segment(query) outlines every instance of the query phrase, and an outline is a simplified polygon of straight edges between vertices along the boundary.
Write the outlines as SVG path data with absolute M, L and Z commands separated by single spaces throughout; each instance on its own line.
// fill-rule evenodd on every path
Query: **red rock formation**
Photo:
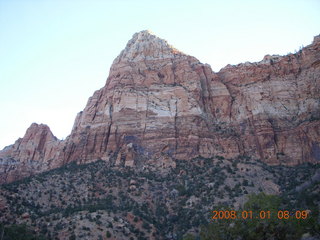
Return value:
M 245 151 L 255 153 L 257 157 L 270 164 L 282 164 L 293 165 L 305 162 L 312 162 L 320 160 L 320 121 L 320 103 L 319 99 L 320 87 L 320 38 L 316 36 L 314 42 L 297 53 L 284 56 L 266 56 L 261 62 L 240 64 L 236 66 L 228 66 L 217 73 L 218 77 L 227 87 L 233 100 L 231 111 L 232 121 L 238 125 L 238 132 Z
M 61 165 L 56 161 L 60 149 L 61 143 L 52 133 L 47 125 L 33 123 L 26 132 L 23 138 L 18 139 L 14 144 L 7 147 L 0 151 L 0 183 L 5 182 L 10 182 L 36 173 L 45 171 L 49 169 L 57 167 Z
M 208 93 L 206 88 L 210 83 L 217 93 L 215 97 L 221 101 L 226 100 L 231 101 L 226 88 L 221 82 L 215 81 L 210 82 L 210 78 L 213 73 L 208 65 L 201 64 L 196 58 L 186 55 L 173 48 L 164 41 L 146 31 L 134 35 L 125 48 L 112 64 L 109 77 L 105 87 L 94 93 L 83 112 L 78 115 L 71 135 L 68 141 L 65 159 L 69 161 L 79 160 L 85 162 L 99 158 L 107 160 L 113 157 L 116 159 L 119 151 L 124 158 L 123 149 L 131 144 L 138 157 L 144 156 L 148 158 L 156 153 L 162 152 L 176 158 L 190 158 L 198 155 L 198 150 L 202 136 L 208 135 L 207 127 L 212 117 L 209 108 L 205 103 Z M 228 104 L 220 103 L 227 106 L 220 114 L 225 114 Z
M 240 155 L 249 155 L 260 159 L 270 164 L 282 164 L 293 165 L 305 162 L 315 162 L 320 160 L 320 114 L 319 107 L 320 62 L 319 37 L 315 38 L 314 42 L 297 53 L 286 56 L 266 56 L 261 62 L 240 64 L 236 66 L 229 65 L 217 73 L 212 72 L 210 66 L 175 49 L 166 42 L 146 30 L 135 34 L 126 47 L 114 61 L 111 67 L 109 76 L 105 86 L 93 94 L 83 111 L 78 114 L 70 136 L 63 142 L 57 141 L 50 132 L 34 126 L 24 138 L 1 152 L 2 163 L 0 167 L 2 182 L 19 178 L 11 172 L 19 172 L 21 168 L 4 167 L 12 159 L 20 165 L 25 165 L 29 161 L 42 165 L 36 171 L 27 166 L 28 171 L 23 176 L 65 164 L 71 161 L 84 163 L 101 159 L 116 165 L 141 166 L 174 167 L 174 159 L 190 159 L 197 156 L 210 157 L 219 155 L 230 158 Z

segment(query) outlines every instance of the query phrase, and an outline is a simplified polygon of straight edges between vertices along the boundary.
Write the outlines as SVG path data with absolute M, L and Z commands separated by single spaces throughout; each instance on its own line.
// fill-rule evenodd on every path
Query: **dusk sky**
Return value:
M 176 48 L 187 54 L 194 56 L 204 63 L 210 64 L 213 70 L 217 71 L 228 64 L 236 64 L 248 61 L 253 62 L 262 60 L 266 54 L 276 54 L 285 55 L 311 43 L 314 36 L 320 34 L 320 0 L 246 1 L 205 1 L 201 0 L 151 1 L 108 0 L 102 1 L 57 0 L 53 1 L 39 0 L 0 0 L 0 107 L 1 111 L 0 126 L 0 149 L 23 136 L 27 128 L 34 122 L 47 124 L 58 138 L 64 138 L 70 133 L 76 114 L 84 108 L 88 99 L 94 91 L 104 86 L 111 64 L 135 32 L 148 29 L 161 38 L 165 39 Z

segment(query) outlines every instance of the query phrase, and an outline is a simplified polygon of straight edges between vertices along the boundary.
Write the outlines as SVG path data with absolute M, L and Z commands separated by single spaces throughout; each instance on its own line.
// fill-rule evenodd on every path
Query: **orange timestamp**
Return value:
M 249 211 L 244 210 L 240 211 L 230 210 L 219 210 L 221 211 L 214 210 L 216 211 L 212 211 L 212 220 L 219 219 L 269 219 L 274 217 L 280 219 L 307 219 L 310 212 L 309 210 L 305 210 L 289 211 L 285 210 L 273 211 L 266 211 L 262 210 L 257 212 L 249 210 Z

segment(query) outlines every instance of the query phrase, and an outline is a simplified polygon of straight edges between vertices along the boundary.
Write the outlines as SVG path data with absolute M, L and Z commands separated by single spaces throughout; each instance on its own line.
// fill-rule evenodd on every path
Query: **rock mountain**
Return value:
M 40 172 L 61 166 L 69 162 L 86 163 L 101 159 L 113 165 L 157 169 L 175 168 L 175 159 L 189 160 L 198 156 L 207 157 L 218 156 L 233 158 L 243 154 L 273 165 L 295 165 L 306 162 L 320 162 L 320 36 L 315 37 L 313 42 L 296 53 L 284 56 L 268 55 L 260 62 L 239 64 L 235 66 L 228 65 L 215 74 L 208 64 L 202 64 L 196 57 L 189 56 L 172 47 L 164 40 L 145 30 L 135 34 L 111 66 L 109 76 L 104 87 L 97 91 L 90 97 L 86 106 L 77 116 L 71 134 L 63 141 L 57 139 L 46 125 L 31 124 L 24 137 L 0 151 L 0 183 L 10 182 Z

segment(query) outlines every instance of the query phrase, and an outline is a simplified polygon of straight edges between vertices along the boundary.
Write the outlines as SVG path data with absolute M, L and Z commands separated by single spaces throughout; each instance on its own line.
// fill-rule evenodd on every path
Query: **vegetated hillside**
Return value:
M 80 165 L 73 163 L 60 168 L 12 183 L 0 185 L 0 225 L 25 224 L 31 229 L 49 239 L 182 239 L 183 237 L 193 239 L 189 233 L 202 239 L 214 239 L 210 233 L 210 228 L 214 230 L 217 223 L 210 223 L 213 209 L 241 209 L 250 194 L 262 192 L 279 196 L 280 202 L 278 207 L 282 209 L 290 209 L 311 210 L 309 228 L 304 228 L 291 239 L 300 239 L 301 235 L 305 233 L 316 234 L 315 230 L 319 224 L 319 185 L 320 165 L 305 164 L 294 167 L 278 166 L 269 166 L 261 162 L 245 157 L 240 157 L 236 159 L 228 159 L 218 156 L 210 159 L 198 158 L 188 161 L 177 161 L 176 168 L 170 168 L 165 172 L 154 171 L 146 167 L 142 170 L 138 170 L 128 167 L 110 167 L 105 161 L 99 161 L 88 164 Z M 236 223 L 237 229 L 241 229 L 244 235 L 246 227 Z M 239 239 L 247 239 L 239 232 L 235 232 Z M 229 230 L 230 223 L 223 228 L 219 225 L 219 229 Z M 282 224 L 283 228 L 290 225 Z M 200 232 L 200 226 L 209 226 L 203 227 Z

